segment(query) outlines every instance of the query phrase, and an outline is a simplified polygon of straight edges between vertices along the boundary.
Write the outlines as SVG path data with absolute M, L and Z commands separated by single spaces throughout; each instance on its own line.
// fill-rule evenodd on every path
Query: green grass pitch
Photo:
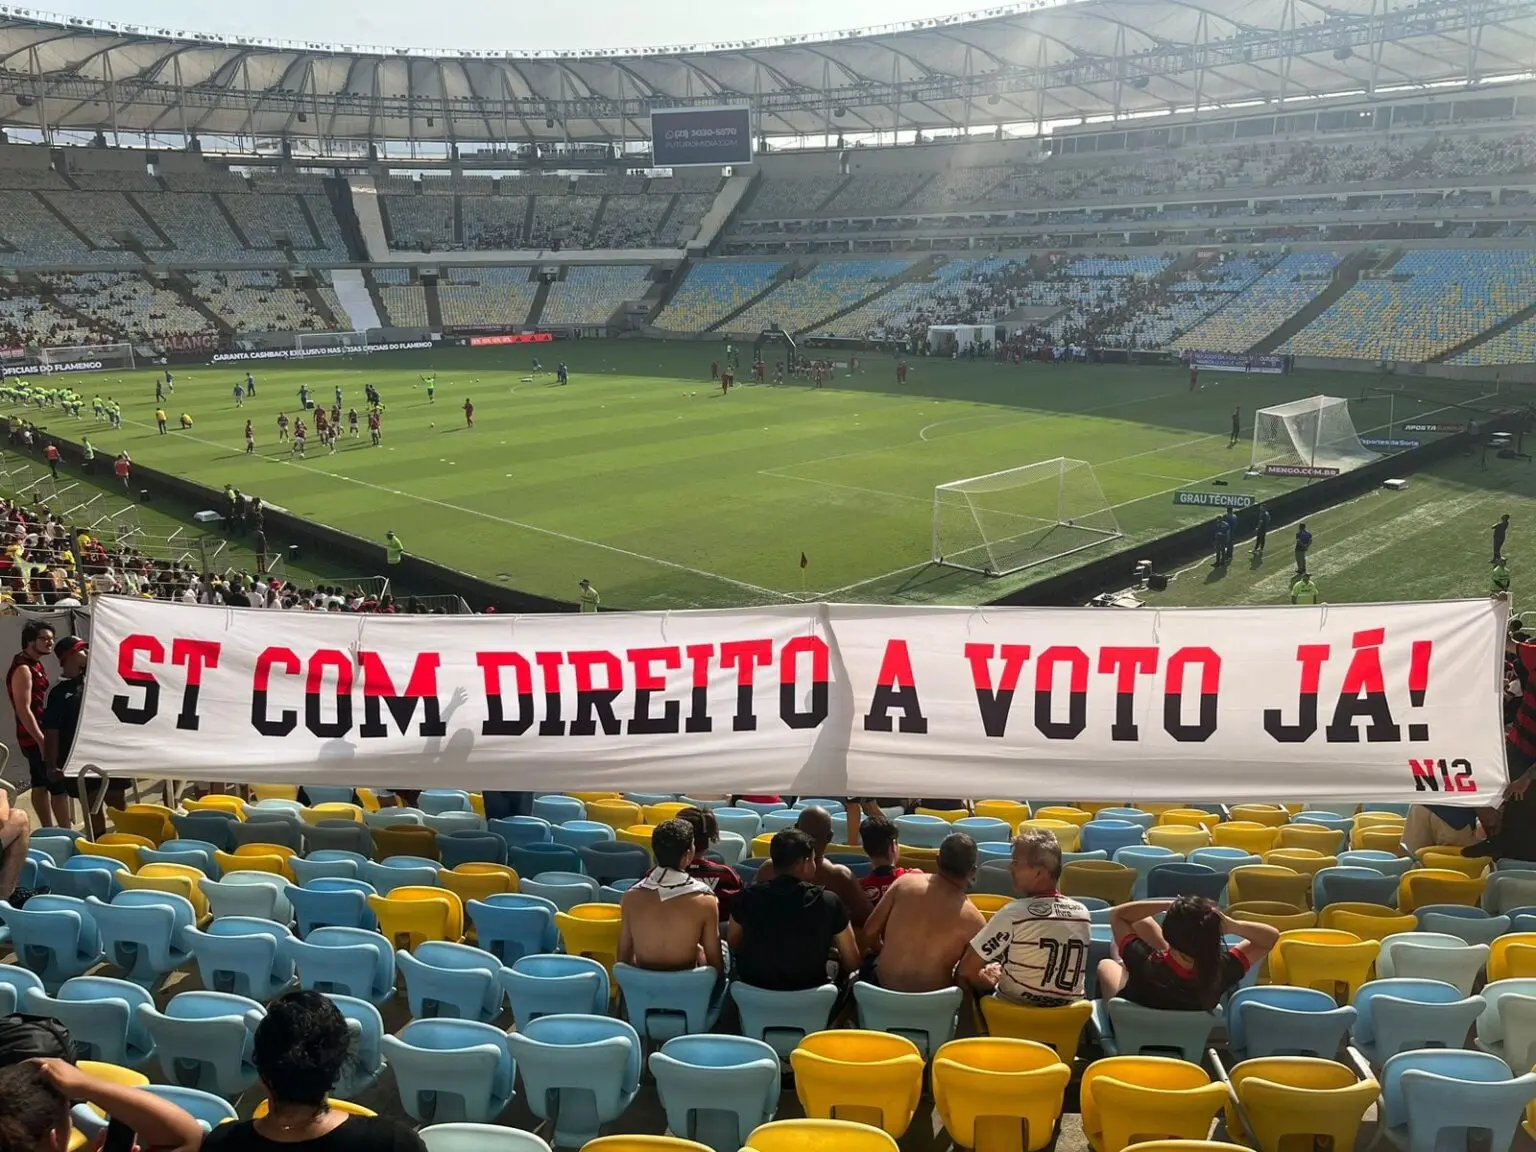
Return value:
M 607 606 L 640 609 L 731 606 L 821 600 L 974 604 L 1097 554 L 1092 550 L 1000 580 L 929 564 L 934 485 L 1062 456 L 1089 461 L 1127 541 L 1147 539 L 1213 514 L 1173 504 L 1172 492 L 1228 480 L 1226 491 L 1273 495 L 1283 482 L 1245 479 L 1253 410 L 1316 393 L 1356 397 L 1370 376 L 1308 373 L 1279 377 L 1202 372 L 1203 389 L 1191 393 L 1182 369 L 1115 366 L 1010 365 L 913 359 L 908 384 L 899 386 L 890 357 L 862 355 L 859 375 L 840 369 L 829 387 L 742 385 L 723 397 L 707 376 L 720 344 L 593 340 L 537 348 L 547 367 L 564 358 L 572 383 L 528 377 L 533 351 L 464 349 L 252 365 L 259 395 L 236 410 L 231 392 L 245 364 L 176 368 L 168 436 L 154 430 L 154 369 L 70 377 L 82 395 L 109 394 L 124 406 L 123 430 L 46 411 L 38 421 L 75 442 L 87 431 L 101 454 L 127 450 L 136 461 L 220 488 L 226 483 L 310 518 L 376 541 L 393 528 L 413 553 L 528 592 L 573 600 L 579 578 L 591 578 Z M 1516 515 L 1510 550 L 1518 552 L 1521 522 L 1536 525 L 1536 482 L 1525 464 L 1473 462 L 1415 478 L 1402 494 L 1373 496 L 1317 518 L 1314 562 L 1329 600 L 1482 592 L 1486 586 L 1486 527 L 1501 509 Z M 372 382 L 386 401 L 383 448 L 346 437 L 334 456 L 313 440 L 302 462 L 277 442 L 276 415 L 296 416 L 301 383 L 328 404 L 337 385 L 361 412 L 364 384 Z M 1289 529 L 1278 528 L 1264 568 L 1249 570 L 1245 546 L 1233 571 L 1210 581 L 1201 569 L 1182 574 L 1160 601 L 1207 603 L 1281 600 L 1289 564 Z M 1391 410 L 1397 422 L 1434 413 L 1446 396 L 1404 397 Z M 1388 422 L 1385 399 L 1353 406 L 1361 434 Z M 1232 406 L 1242 407 L 1245 437 L 1228 447 Z M 256 425 L 257 455 L 245 457 L 242 430 L 248 416 Z M 435 406 L 417 377 L 436 370 Z M 475 427 L 467 430 L 461 407 L 467 397 L 475 404 Z M 183 410 L 196 421 L 190 432 L 174 430 Z

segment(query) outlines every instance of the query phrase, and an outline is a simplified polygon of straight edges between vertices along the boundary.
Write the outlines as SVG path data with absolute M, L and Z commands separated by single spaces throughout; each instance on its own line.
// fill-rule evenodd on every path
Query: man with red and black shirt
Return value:
M 693 857 L 686 869 L 688 875 L 708 885 L 719 903 L 719 918 L 722 923 L 728 921 L 736 900 L 743 888 L 741 876 L 735 869 L 719 861 L 707 859 L 705 855 L 719 839 L 719 828 L 713 812 L 696 807 L 689 807 L 679 811 L 676 817 L 692 825 L 694 832 L 694 848 Z
M 7 676 L 7 689 L 15 715 L 17 743 L 28 764 L 33 803 L 41 826 L 72 827 L 72 815 L 67 782 L 61 774 L 50 774 L 44 756 L 44 733 L 42 724 L 50 681 L 41 659 L 53 651 L 54 635 L 52 627 L 45 623 L 30 620 L 22 629 L 22 650 L 14 657 Z
M 896 825 L 882 815 L 878 818 L 867 818 L 859 824 L 860 843 L 872 866 L 869 874 L 859 878 L 858 883 L 868 897 L 872 906 L 877 906 L 888 888 L 900 876 L 910 872 L 920 872 L 920 869 L 902 868 L 896 866 L 900 856 L 899 831 Z

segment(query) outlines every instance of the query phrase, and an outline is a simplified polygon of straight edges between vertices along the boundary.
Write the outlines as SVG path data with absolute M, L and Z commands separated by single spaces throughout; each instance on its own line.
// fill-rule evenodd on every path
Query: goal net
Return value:
M 366 347 L 368 343 L 366 332 L 350 330 L 333 332 L 301 332 L 296 334 L 296 348 L 300 350 L 346 350 Z
M 1269 465 L 1298 465 L 1347 471 L 1381 458 L 1361 443 L 1350 414 L 1348 400 L 1320 395 L 1260 410 L 1255 415 L 1251 470 L 1258 471 Z
M 935 488 L 932 539 L 932 562 L 994 576 L 1012 573 L 1106 543 L 1120 537 L 1121 531 L 1090 464 L 1079 459 L 1059 458 L 940 485 Z
M 135 363 L 133 345 L 128 343 L 46 347 L 38 349 L 39 364 L 52 366 L 59 371 L 82 371 L 105 370 L 117 368 L 134 369 Z

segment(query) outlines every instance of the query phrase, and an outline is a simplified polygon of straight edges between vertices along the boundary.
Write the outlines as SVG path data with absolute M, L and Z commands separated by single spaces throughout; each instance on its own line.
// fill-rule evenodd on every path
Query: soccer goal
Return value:
M 1260 410 L 1255 415 L 1251 470 L 1260 471 L 1268 464 L 1330 468 L 1347 471 L 1381 458 L 1361 443 L 1350 414 L 1348 400 L 1320 395 Z
M 57 371 L 85 371 L 119 369 L 135 369 L 134 345 L 127 343 L 45 347 L 38 349 L 38 362 L 52 367 Z
M 1104 544 L 1121 536 L 1121 531 L 1090 464 L 1080 459 L 1058 458 L 940 485 L 935 488 L 932 537 L 932 562 L 994 576 L 1005 575 Z
M 344 351 L 365 348 L 368 343 L 366 332 L 354 330 L 330 332 L 301 332 L 296 334 L 296 348 L 301 351 L 310 350 L 339 350 Z

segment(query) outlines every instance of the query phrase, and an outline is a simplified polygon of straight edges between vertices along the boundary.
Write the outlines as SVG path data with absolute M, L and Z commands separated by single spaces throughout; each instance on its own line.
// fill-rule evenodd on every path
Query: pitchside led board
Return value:
M 705 108 L 653 110 L 651 116 L 654 166 L 663 167 L 745 165 L 752 162 L 752 140 L 748 107 L 738 105 Z

